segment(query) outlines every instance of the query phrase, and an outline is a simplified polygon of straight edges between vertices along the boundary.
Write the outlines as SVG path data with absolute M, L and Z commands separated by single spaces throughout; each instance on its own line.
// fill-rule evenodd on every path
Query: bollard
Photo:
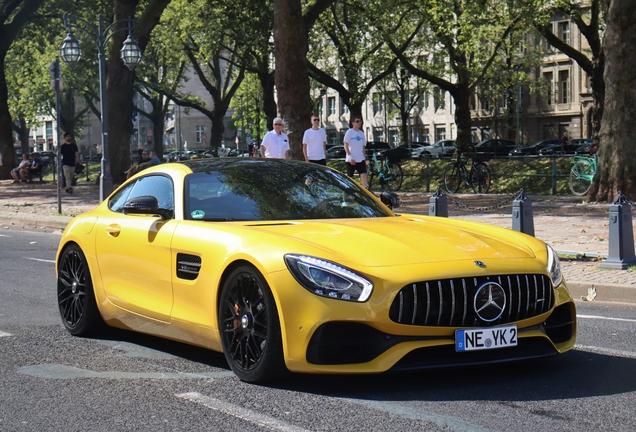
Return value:
M 534 236 L 533 213 L 531 200 L 525 196 L 522 188 L 513 202 L 512 217 L 512 229 L 529 235 Z
M 609 222 L 609 232 L 608 259 L 600 263 L 600 267 L 618 269 L 624 270 L 631 266 L 636 265 L 636 258 L 635 254 L 631 210 L 631 205 L 619 190 L 617 199 L 610 205 Z
M 445 194 L 444 194 L 439 187 L 431 197 L 429 201 L 429 216 L 433 216 L 448 217 L 448 213 L 447 198 Z

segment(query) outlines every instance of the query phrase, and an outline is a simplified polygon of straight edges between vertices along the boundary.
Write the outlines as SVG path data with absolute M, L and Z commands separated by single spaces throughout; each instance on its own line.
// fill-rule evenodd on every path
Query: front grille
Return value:
M 525 275 L 510 275 L 467 278 L 457 278 L 413 283 L 402 288 L 392 303 L 389 314 L 391 320 L 401 324 L 424 326 L 440 326 L 463 327 L 506 324 L 542 314 L 553 308 L 554 298 L 551 282 L 547 276 L 538 274 L 529 274 Z M 488 322 L 483 321 L 476 313 L 474 303 L 475 295 L 480 286 L 488 282 L 495 282 L 502 287 L 506 297 L 506 303 L 502 314 L 498 319 Z

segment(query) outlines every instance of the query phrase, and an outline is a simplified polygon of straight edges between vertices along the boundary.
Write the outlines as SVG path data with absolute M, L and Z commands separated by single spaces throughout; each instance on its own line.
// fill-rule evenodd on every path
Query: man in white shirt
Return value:
M 303 152 L 305 161 L 320 164 L 326 166 L 326 133 L 324 129 L 320 127 L 320 118 L 316 115 L 311 115 L 311 128 L 306 130 L 303 137 Z
M 362 123 L 362 118 L 358 116 L 354 116 L 352 119 L 352 128 L 345 133 L 344 140 L 344 146 L 346 154 L 345 160 L 347 164 L 347 175 L 353 177 L 355 170 L 359 173 L 362 184 L 365 188 L 368 188 L 368 184 L 366 166 L 366 157 L 365 153 L 366 143 L 366 139 L 364 133 L 361 129 Z
M 260 156 L 266 158 L 289 159 L 289 155 L 290 147 L 288 138 L 286 134 L 282 132 L 284 124 L 282 119 L 280 117 L 276 117 L 273 121 L 274 130 L 270 131 L 264 136 L 260 146 Z

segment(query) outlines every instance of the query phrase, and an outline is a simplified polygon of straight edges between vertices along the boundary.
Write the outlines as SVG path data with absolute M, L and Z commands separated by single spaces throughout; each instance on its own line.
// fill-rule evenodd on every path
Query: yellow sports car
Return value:
M 559 261 L 552 248 L 534 238 L 512 230 L 454 219 L 397 213 L 345 175 L 326 167 L 299 162 L 245 158 L 223 158 L 164 164 L 139 172 L 93 210 L 72 220 L 62 237 L 57 256 L 57 294 L 62 321 L 72 335 L 97 333 L 104 324 L 159 336 L 223 352 L 232 370 L 245 382 L 273 380 L 288 371 L 307 373 L 371 373 L 495 362 L 549 356 L 569 350 L 576 341 L 576 309 L 562 276 Z M 388 205 L 397 205 L 394 194 L 384 192 L 383 199 Z

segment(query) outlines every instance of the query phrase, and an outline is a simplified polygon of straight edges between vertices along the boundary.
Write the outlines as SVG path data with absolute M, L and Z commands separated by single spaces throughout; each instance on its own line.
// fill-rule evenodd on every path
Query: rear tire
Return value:
M 591 164 L 586 161 L 578 161 L 573 166 L 570 173 L 569 183 L 571 191 L 576 195 L 585 195 L 588 191 L 592 183 L 590 179 L 593 175 Z
M 452 162 L 445 168 L 443 180 L 445 188 L 448 193 L 456 193 L 459 189 L 462 181 L 461 176 L 461 171 L 459 167 L 456 162 Z
M 399 191 L 403 183 L 403 171 L 400 165 L 396 163 L 387 162 L 388 169 L 387 171 L 386 187 L 390 190 L 395 191 Z M 390 175 L 388 172 L 390 170 Z
M 65 249 L 59 261 L 57 288 L 58 305 L 63 324 L 70 334 L 80 336 L 96 334 L 106 327 L 98 309 L 95 298 L 92 280 L 85 256 L 78 245 L 72 244 Z
M 475 164 L 472 169 L 471 176 L 472 181 L 471 186 L 475 193 L 479 194 L 483 194 L 488 192 L 490 185 L 490 173 L 489 169 L 485 164 L 480 162 Z

